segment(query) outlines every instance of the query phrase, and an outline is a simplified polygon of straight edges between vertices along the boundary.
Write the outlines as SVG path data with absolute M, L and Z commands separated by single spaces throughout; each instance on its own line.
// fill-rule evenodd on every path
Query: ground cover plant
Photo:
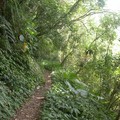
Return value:
M 24 58 L 19 56 L 15 57 L 17 55 L 11 55 L 11 56 L 6 52 L 1 50 L 0 53 L 0 57 L 1 61 L 0 66 L 0 88 L 1 92 L 0 106 L 0 119 L 6 120 L 11 118 L 10 117 L 14 115 L 15 112 L 26 99 L 27 98 L 31 95 L 33 91 L 37 86 L 42 84 L 44 81 L 42 74 L 42 73 L 39 67 L 35 65 L 35 62 L 32 63 L 28 63 L 27 57 L 26 59 Z M 38 67 L 39 69 L 39 71 L 34 69 L 34 67 Z M 26 70 L 27 68 L 27 72 Z
M 60 120 L 88 120 L 112 120 L 112 111 L 111 114 L 110 116 L 110 111 L 105 110 L 105 108 L 102 104 L 103 99 L 98 96 L 95 95 L 89 91 L 89 87 L 87 85 L 80 81 L 76 78 L 75 77 L 74 73 L 73 73 L 69 71 L 62 70 L 60 71 L 56 71 L 52 74 L 53 86 L 51 90 L 48 94 L 46 99 L 47 99 L 43 109 L 42 116 L 43 114 L 43 120 L 53 120 L 51 119 Z M 69 77 L 72 76 L 74 77 Z

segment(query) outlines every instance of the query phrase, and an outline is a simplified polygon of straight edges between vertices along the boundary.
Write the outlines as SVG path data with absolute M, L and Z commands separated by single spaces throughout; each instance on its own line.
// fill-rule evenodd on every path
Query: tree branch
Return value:
M 91 34 L 88 29 L 84 22 L 82 21 L 80 21 L 83 25 L 85 28 L 87 32 Z
M 74 10 L 77 6 L 81 0 L 77 0 L 67 13 L 63 15 L 58 19 L 54 25 L 50 27 L 51 28 L 45 31 L 41 34 L 42 33 L 38 33 L 37 36 L 41 36 L 48 33 L 50 31 L 55 28 L 57 27 L 55 26 L 58 26 L 60 22 L 64 22 L 63 21 L 70 13 L 74 11 Z
M 81 16 L 75 19 L 71 20 L 71 23 L 74 22 L 84 19 L 86 17 L 91 16 L 97 14 L 101 14 L 106 12 L 108 11 L 102 11 L 94 12 L 96 11 L 92 12 L 91 12 L 93 9 L 89 10 L 88 12 Z
M 96 36 L 96 38 L 91 42 L 89 46 L 91 47 L 92 44 L 102 36 L 106 33 L 104 32 L 98 36 Z

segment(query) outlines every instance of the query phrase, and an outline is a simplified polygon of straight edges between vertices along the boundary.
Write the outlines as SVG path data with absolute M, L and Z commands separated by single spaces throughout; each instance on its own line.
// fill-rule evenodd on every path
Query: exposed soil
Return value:
M 45 80 L 45 85 L 41 87 L 37 87 L 37 88 L 31 98 L 24 104 L 23 105 L 20 110 L 18 110 L 15 116 L 12 120 L 38 120 L 38 119 L 40 120 L 40 113 L 41 109 L 40 109 L 43 104 L 45 96 L 45 93 L 50 89 L 51 85 L 50 72 L 46 71 L 44 75 L 46 82 Z

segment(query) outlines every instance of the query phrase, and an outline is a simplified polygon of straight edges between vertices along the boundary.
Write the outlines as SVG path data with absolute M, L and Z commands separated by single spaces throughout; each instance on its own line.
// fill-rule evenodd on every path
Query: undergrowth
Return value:
M 12 53 L 8 53 L 7 51 L 1 50 L 0 51 L 0 89 L 0 120 L 9 120 L 11 116 L 13 116 L 15 112 L 15 110 L 19 108 L 20 106 L 24 101 L 27 98 L 31 95 L 36 86 L 41 84 L 45 81 L 43 81 L 42 73 L 40 68 L 33 58 L 30 57 L 30 56 L 23 53 L 22 55 L 16 52 Z
M 43 108 L 42 116 L 42 120 L 83 120 L 112 120 L 112 113 L 109 117 L 108 114 L 110 115 L 110 111 L 107 111 L 103 105 L 102 103 L 104 99 L 100 97 L 95 95 L 89 91 L 89 87 L 85 84 L 79 80 L 74 72 L 73 72 L 66 70 L 57 70 L 52 73 L 52 79 L 53 83 L 52 88 L 48 93 L 47 95 L 45 104 Z
M 43 60 L 41 63 L 42 66 L 47 70 L 52 71 L 56 69 L 60 69 L 61 67 L 60 63 L 56 61 L 50 61 L 52 60 L 47 61 L 49 60 Z

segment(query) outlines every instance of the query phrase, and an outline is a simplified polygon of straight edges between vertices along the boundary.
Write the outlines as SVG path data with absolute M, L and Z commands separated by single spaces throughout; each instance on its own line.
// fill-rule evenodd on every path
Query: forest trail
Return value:
M 41 113 L 40 109 L 44 101 L 45 93 L 50 89 L 51 85 L 50 72 L 46 71 L 44 75 L 45 81 L 45 85 L 44 85 L 41 87 L 40 88 L 38 87 L 30 99 L 29 98 L 27 102 L 26 100 L 26 103 L 22 105 L 21 109 L 17 111 L 16 115 L 15 116 L 12 120 L 38 120 L 40 116 L 40 111 Z

